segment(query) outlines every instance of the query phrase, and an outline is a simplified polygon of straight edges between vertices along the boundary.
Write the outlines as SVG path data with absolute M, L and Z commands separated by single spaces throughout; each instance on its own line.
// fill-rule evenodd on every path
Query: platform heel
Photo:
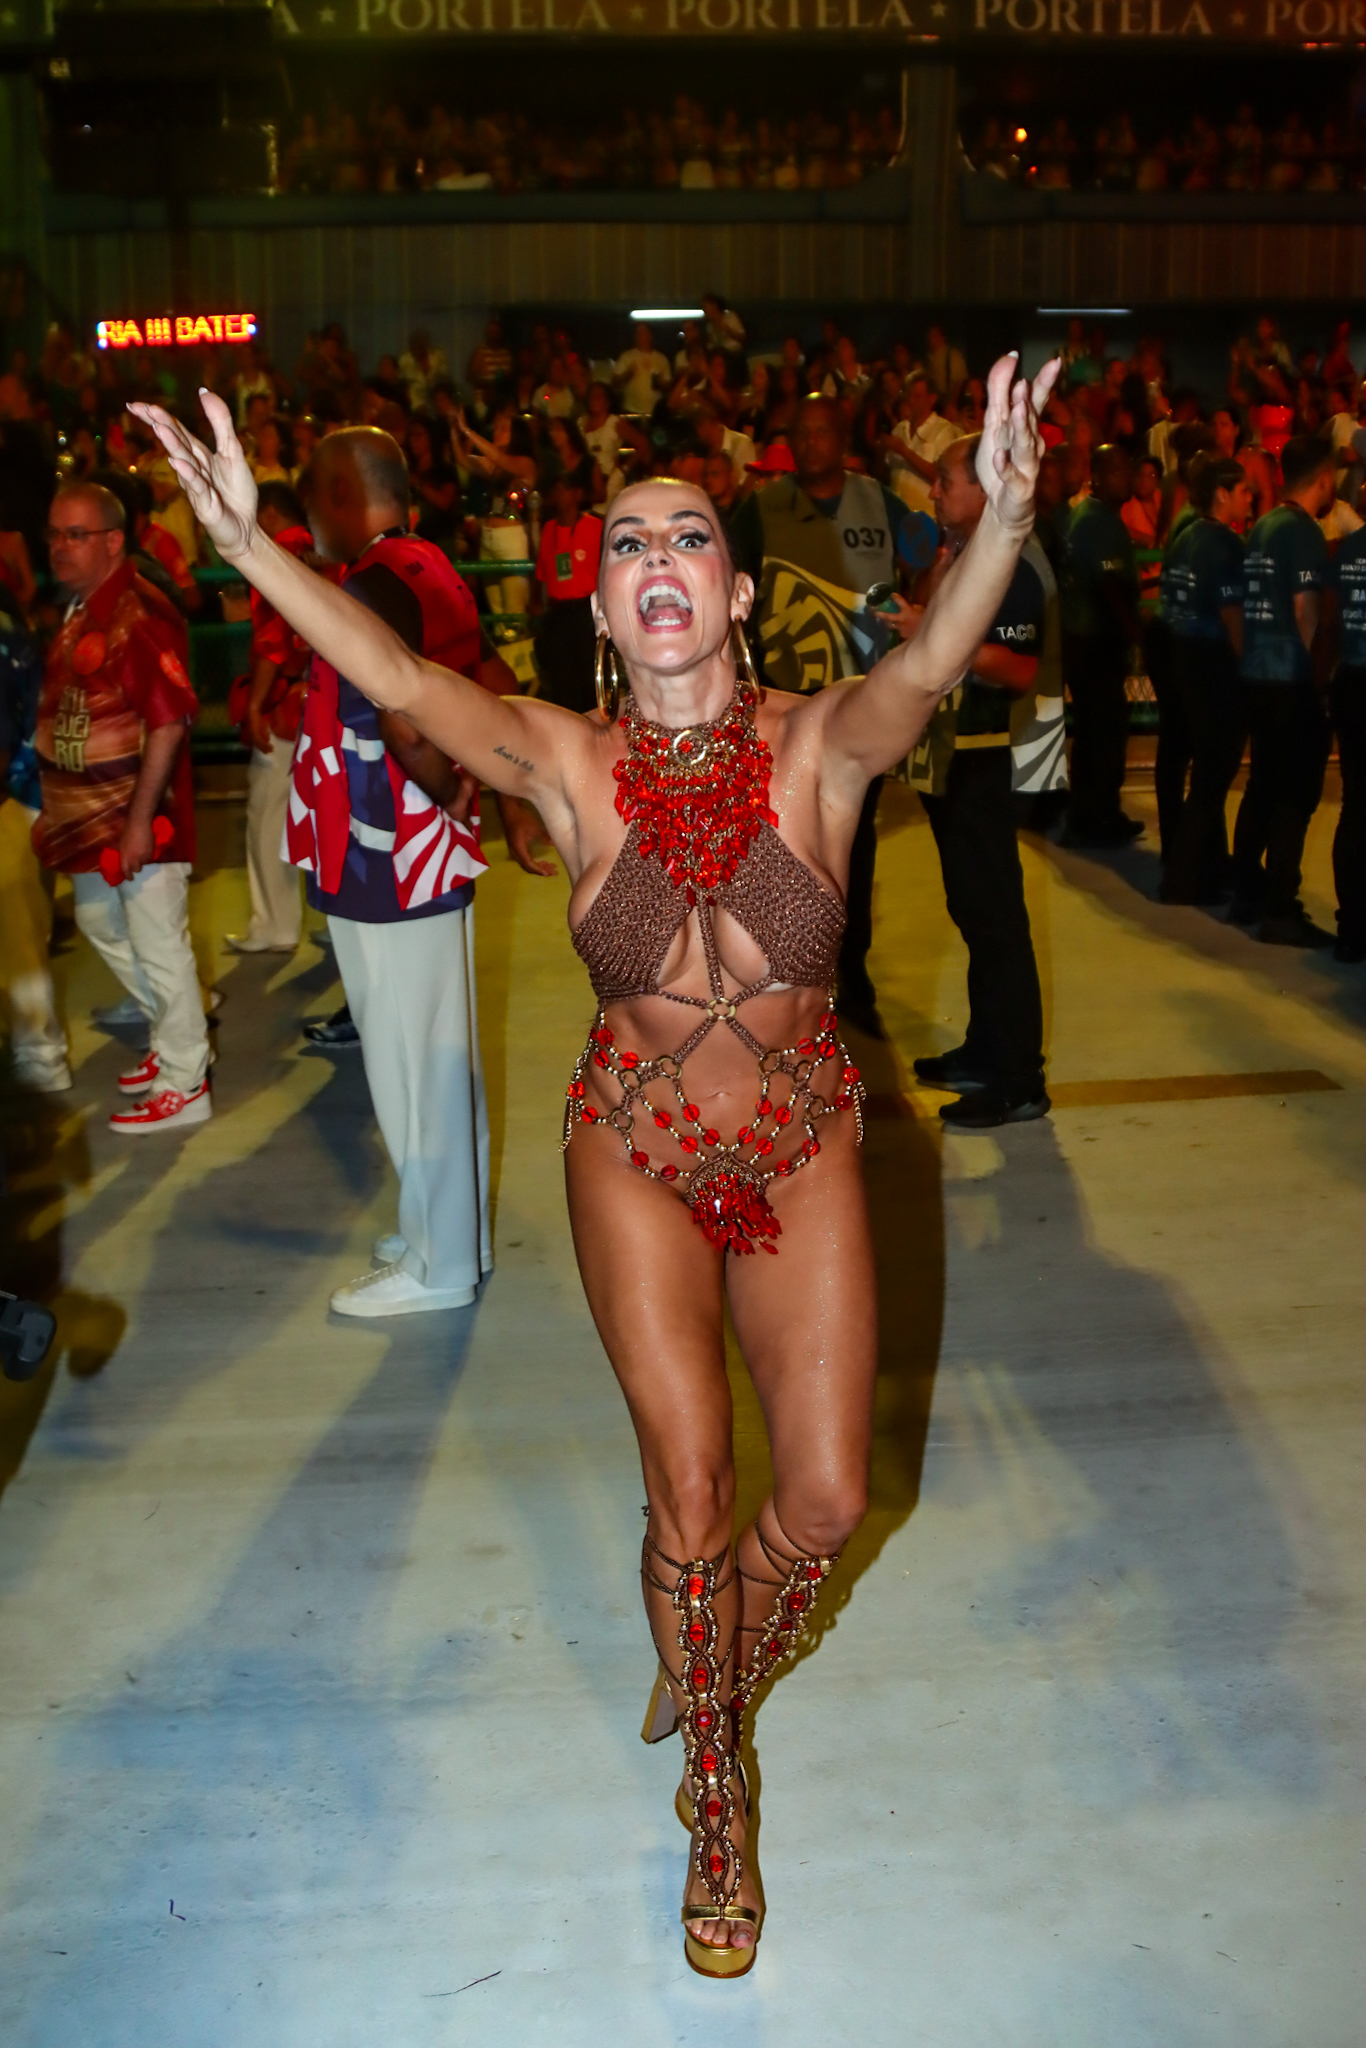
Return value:
M 642 1742 L 652 1745 L 667 1739 L 678 1731 L 680 1718 L 670 1690 L 668 1676 L 661 1661 L 652 1688 L 641 1732 Z M 674 1809 L 681 1824 L 690 1835 L 694 1824 L 693 1803 L 681 1782 L 675 1796 Z

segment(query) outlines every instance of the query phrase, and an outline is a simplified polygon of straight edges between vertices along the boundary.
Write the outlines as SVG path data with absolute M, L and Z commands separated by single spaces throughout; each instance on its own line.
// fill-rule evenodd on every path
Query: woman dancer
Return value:
M 213 541 L 327 661 L 489 784 L 535 804 L 571 878 L 570 926 L 601 1006 L 568 1088 L 564 1145 L 572 1232 L 589 1305 L 636 1425 L 649 1504 L 641 1575 L 661 1672 L 644 1731 L 650 1740 L 682 1728 L 685 1773 L 676 1804 L 692 1838 L 682 1912 L 688 1961 L 706 1976 L 740 1975 L 752 1965 L 764 1911 L 757 1875 L 745 1852 L 747 1810 L 737 1750 L 756 1687 L 795 1646 L 841 1547 L 864 1514 L 876 1359 L 875 1275 L 858 1156 L 861 1087 L 829 1007 L 850 846 L 867 783 L 905 756 L 985 638 L 1031 528 L 1041 408 L 1057 370 L 1049 364 L 1030 390 L 1006 357 L 992 371 L 978 467 L 989 508 L 928 607 L 919 633 L 862 679 L 807 698 L 756 689 L 739 630 L 755 593 L 731 562 L 722 527 L 701 491 L 664 478 L 623 490 L 607 516 L 595 608 L 601 713 L 585 717 L 533 699 L 498 698 L 416 656 L 377 618 L 271 544 L 255 520 L 255 488 L 223 405 L 204 392 L 216 455 L 153 405 L 138 408 L 159 435 Z M 766 1415 L 775 1478 L 773 1495 L 733 1545 L 732 1413 L 723 1354 L 724 1297 Z

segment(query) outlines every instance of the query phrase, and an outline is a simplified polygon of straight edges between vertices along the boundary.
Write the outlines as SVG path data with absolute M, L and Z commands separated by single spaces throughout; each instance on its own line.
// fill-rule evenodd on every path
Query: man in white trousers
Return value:
M 474 877 L 486 866 L 468 822 L 472 782 L 399 716 L 379 711 L 348 680 L 314 656 L 295 758 L 287 824 L 288 857 L 307 872 L 309 902 L 325 912 L 383 1138 L 399 1180 L 398 1233 L 376 1243 L 376 1268 L 333 1293 L 331 1309 L 350 1317 L 380 1317 L 465 1306 L 492 1265 L 489 1217 L 489 1139 L 476 1007 L 472 906 Z M 321 555 L 342 564 L 345 589 L 428 657 L 477 680 L 481 674 L 480 628 L 473 596 L 438 549 L 408 534 L 408 477 L 398 445 L 378 428 L 341 429 L 321 442 L 308 473 L 307 510 Z
M 225 935 L 226 946 L 237 954 L 295 951 L 302 929 L 302 898 L 298 871 L 281 857 L 294 751 L 299 726 L 310 650 L 254 588 L 251 593 L 251 648 L 247 703 L 242 727 L 252 749 L 248 773 L 246 854 L 251 913 L 246 933 Z M 314 544 L 302 503 L 292 486 L 274 480 L 259 487 L 258 517 L 264 533 L 302 560 L 312 555 Z
M 34 849 L 45 866 L 71 874 L 78 927 L 150 1019 L 150 1052 L 117 1082 L 130 1105 L 109 1117 L 111 1129 L 122 1135 L 142 1135 L 198 1124 L 210 1116 L 207 1030 L 188 924 L 187 884 L 195 850 L 193 795 L 187 731 L 197 706 L 184 664 L 186 633 L 178 611 L 125 560 L 124 509 L 110 491 L 87 482 L 57 491 L 47 534 L 52 574 L 68 602 L 65 618 L 49 650 L 34 739 L 43 808 L 32 833 Z M 100 872 L 104 856 L 115 879 Z

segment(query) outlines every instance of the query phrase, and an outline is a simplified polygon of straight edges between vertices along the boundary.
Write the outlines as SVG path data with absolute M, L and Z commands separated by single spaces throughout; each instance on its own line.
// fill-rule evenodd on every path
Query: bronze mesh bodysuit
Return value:
M 566 1146 L 575 1121 L 608 1123 L 623 1137 L 634 1166 L 674 1186 L 712 1243 L 740 1252 L 771 1251 L 781 1228 L 767 1200 L 767 1181 L 790 1176 L 819 1152 L 815 1123 L 834 1111 L 853 1110 L 862 1140 L 862 1082 L 836 1035 L 836 1014 L 827 1006 L 816 1038 L 802 1038 L 795 1046 L 766 1049 L 737 1015 L 744 1004 L 779 984 L 830 989 L 845 924 L 844 906 L 789 849 L 772 825 L 764 821 L 730 880 L 697 895 L 697 910 L 712 997 L 708 1000 L 660 988 L 659 975 L 670 944 L 691 910 L 686 895 L 655 858 L 642 858 L 640 825 L 633 823 L 606 880 L 572 941 L 587 966 L 599 1004 L 597 1020 L 569 1084 L 564 1136 Z M 757 1058 L 760 1090 L 752 1119 L 731 1143 L 703 1123 L 684 1086 L 683 1065 L 718 1024 L 726 1024 Z M 700 1012 L 695 1030 L 675 1052 L 650 1059 L 619 1048 L 603 1014 L 608 1003 L 654 995 Z M 726 996 L 715 937 L 714 911 L 725 909 L 765 953 L 768 965 L 763 979 Z M 584 1070 L 590 1060 L 616 1078 L 623 1098 L 608 1114 L 585 1102 Z M 639 1126 L 681 1150 L 683 1162 L 658 1161 L 645 1149 Z M 678 1111 L 656 1106 L 642 1091 L 655 1079 L 672 1086 Z M 838 1060 L 838 1083 L 831 1099 L 812 1087 L 819 1069 Z M 796 1152 L 773 1156 L 788 1127 L 797 1123 L 805 1136 Z

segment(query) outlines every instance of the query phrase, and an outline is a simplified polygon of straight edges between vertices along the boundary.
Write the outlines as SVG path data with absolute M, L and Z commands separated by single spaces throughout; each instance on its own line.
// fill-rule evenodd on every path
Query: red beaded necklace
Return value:
M 776 826 L 779 820 L 767 803 L 773 755 L 755 727 L 756 692 L 746 683 L 737 681 L 734 697 L 719 720 L 677 731 L 642 719 L 629 697 L 621 718 L 629 752 L 613 771 L 618 783 L 616 807 L 624 821 L 638 824 L 641 857 L 657 856 L 673 885 L 684 888 L 689 906 L 695 905 L 699 891 L 709 892 L 729 884 L 765 822 Z

